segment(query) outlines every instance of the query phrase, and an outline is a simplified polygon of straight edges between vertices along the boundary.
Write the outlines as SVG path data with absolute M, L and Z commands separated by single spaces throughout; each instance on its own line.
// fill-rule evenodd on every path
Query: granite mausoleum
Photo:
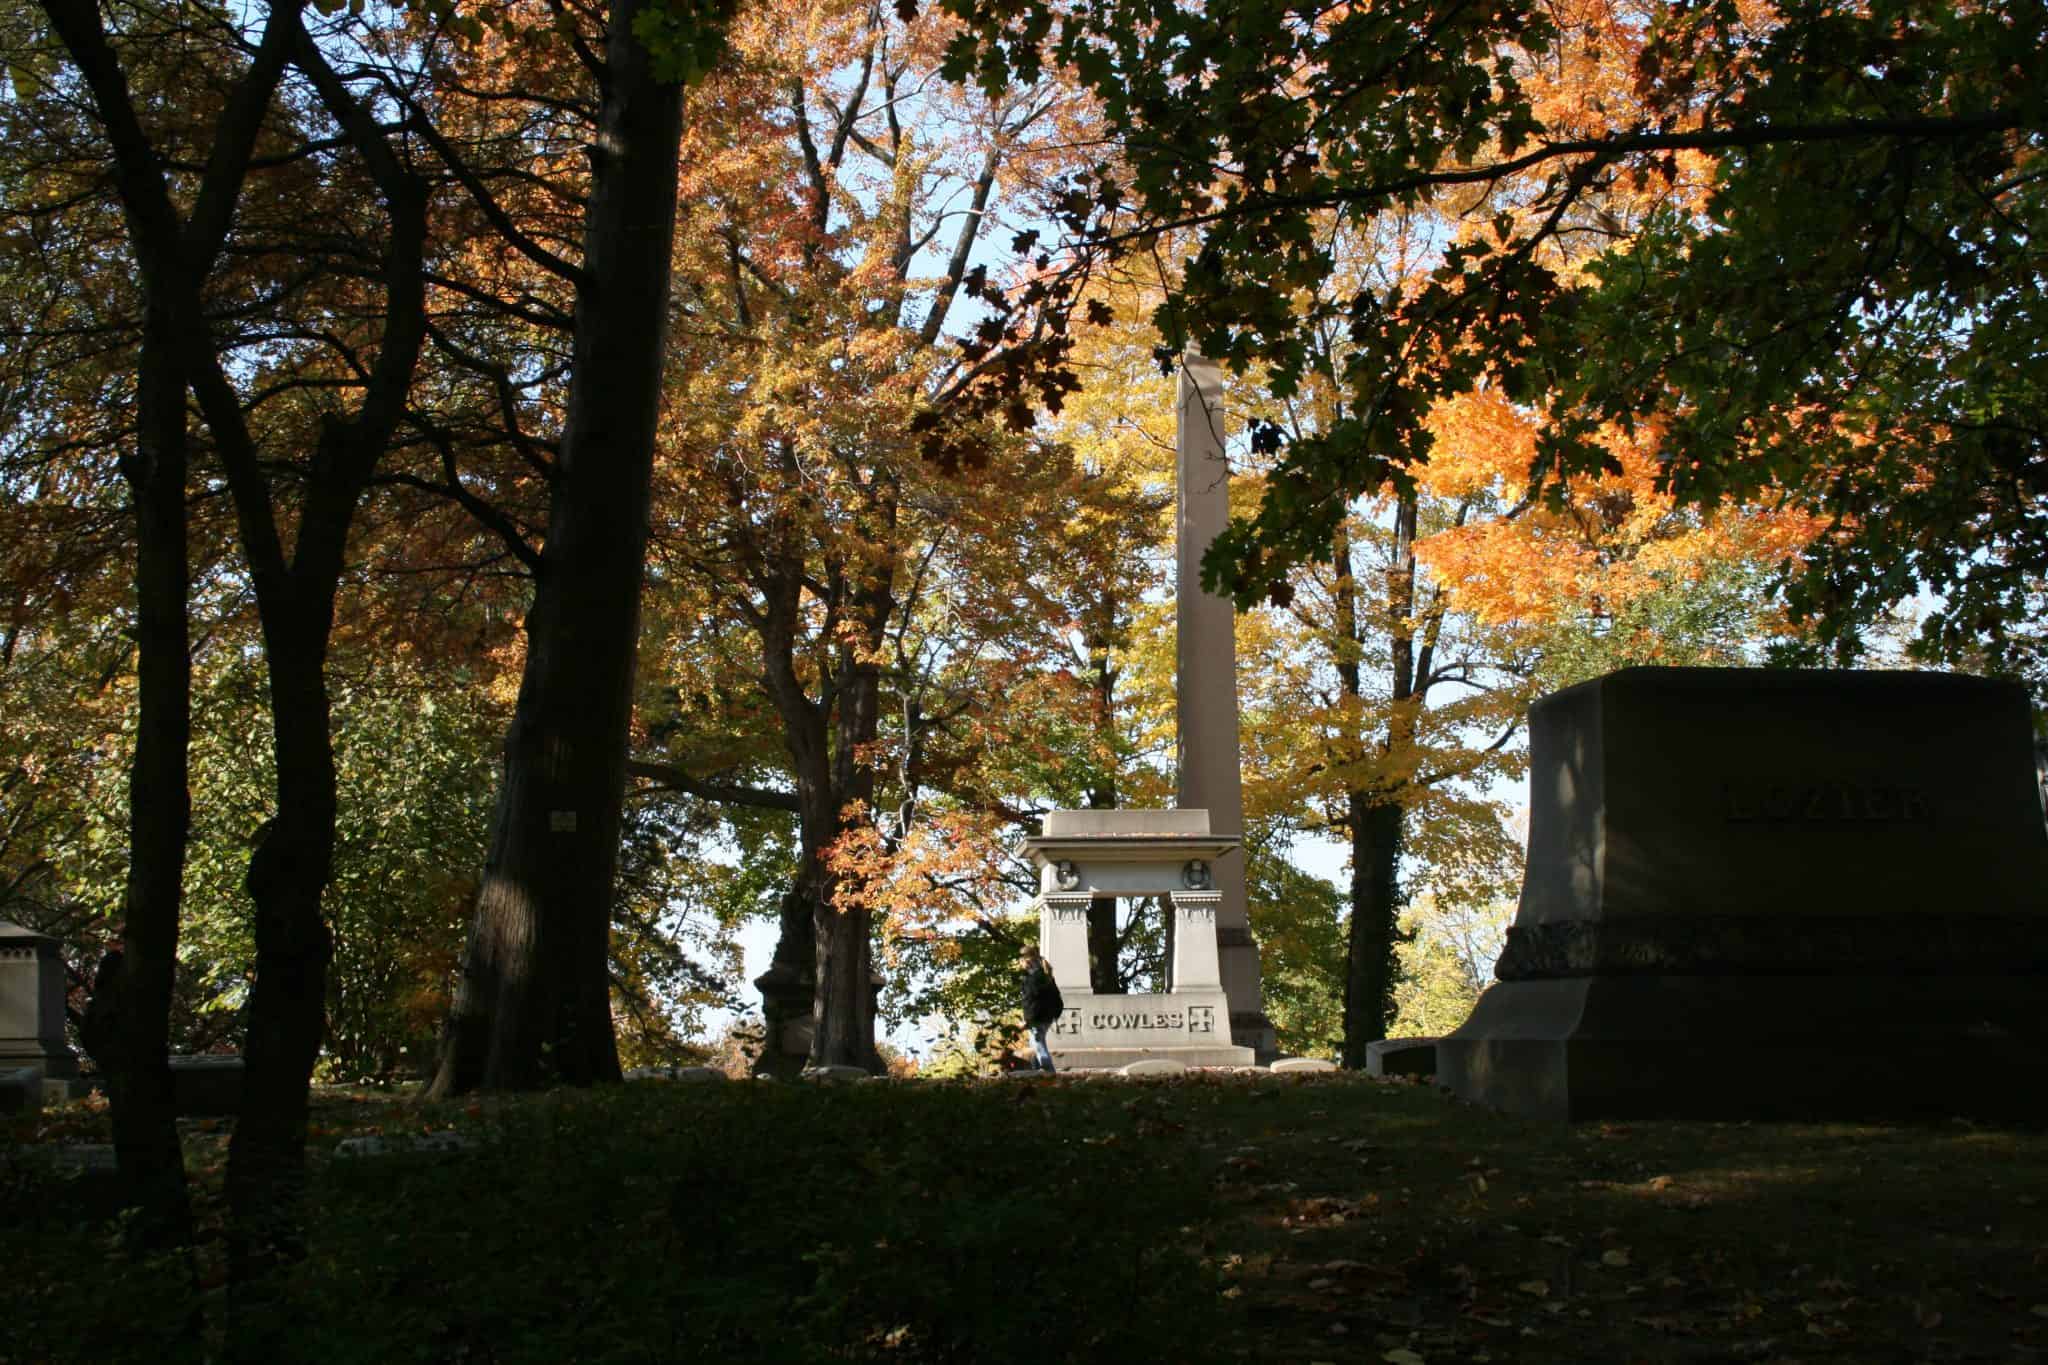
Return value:
M 1437 1043 L 1437 1080 L 1466 1098 L 1519 1113 L 1570 1119 L 1602 1116 L 1805 1117 L 2042 1112 L 2048 1091 L 2048 844 L 2034 768 L 2030 703 L 2018 685 L 1931 673 L 1632 668 L 1547 696 L 1532 709 L 1530 842 L 1520 905 L 1490 986 L 1463 1027 Z

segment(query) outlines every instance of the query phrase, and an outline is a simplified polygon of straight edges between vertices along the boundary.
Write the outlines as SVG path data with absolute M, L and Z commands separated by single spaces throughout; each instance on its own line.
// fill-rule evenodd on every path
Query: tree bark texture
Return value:
M 143 1210 L 144 1238 L 177 1240 L 189 1233 L 189 1210 L 177 1137 L 167 1049 L 189 805 L 189 720 L 188 553 L 185 510 L 187 464 L 185 390 L 201 357 L 213 359 L 201 303 L 201 286 L 219 258 L 298 24 L 298 0 L 273 2 L 258 47 L 224 105 L 189 214 L 181 216 L 165 179 L 163 163 L 137 113 L 124 68 L 94 5 L 45 0 L 43 11 L 78 72 L 109 144 L 113 185 L 122 206 L 143 300 L 143 342 L 138 362 L 138 443 L 124 474 L 135 494 L 137 518 L 138 741 L 131 777 L 131 858 L 127 889 L 127 935 L 111 1008 L 112 1100 L 117 1162 L 130 1195 Z
M 1347 794 L 1346 812 L 1352 847 L 1351 915 L 1347 942 L 1342 1063 L 1346 1068 L 1363 1069 L 1367 1044 L 1384 1038 L 1392 1008 L 1400 902 L 1398 867 L 1406 814 L 1396 792 L 1358 787 Z M 1381 606 L 1386 619 L 1389 706 L 1384 747 L 1390 752 L 1413 740 L 1418 694 L 1415 622 L 1415 557 L 1418 505 L 1413 493 L 1402 496 L 1396 505 L 1393 541 Z M 1332 565 L 1337 581 L 1338 674 L 1345 694 L 1362 710 L 1362 639 L 1349 535 L 1341 532 L 1333 540 Z M 1361 732 L 1354 738 L 1361 754 L 1367 739 Z
M 1118 800 L 1115 777 L 1116 732 L 1114 714 L 1114 687 L 1117 675 L 1106 640 L 1089 641 L 1093 710 L 1092 723 L 1100 753 L 1097 777 L 1086 794 L 1089 809 L 1115 809 Z M 1097 897 L 1089 903 L 1086 929 L 1089 957 L 1090 989 L 1099 994 L 1123 993 L 1126 982 L 1119 962 L 1121 942 L 1117 926 L 1117 900 L 1113 897 Z M 1105 603 L 1102 613 L 1106 619 L 1114 619 L 1114 609 Z
M 355 101 L 294 17 L 294 58 L 369 169 L 384 201 L 390 229 L 384 271 L 384 322 L 360 406 L 352 418 L 326 413 L 308 467 L 293 550 L 285 555 L 270 487 L 227 379 L 211 353 L 195 374 L 194 388 L 222 454 L 264 633 L 276 772 L 276 812 L 260 833 L 244 882 L 255 904 L 255 977 L 248 1004 L 243 1107 L 231 1141 L 227 1177 L 230 1273 L 237 1286 L 248 1287 L 278 1255 L 296 1253 L 305 1173 L 309 1084 L 326 1032 L 326 980 L 334 938 L 321 908 L 336 845 L 337 790 L 326 666 L 350 534 L 361 499 L 401 419 L 426 330 L 424 268 L 427 189 L 398 160 L 368 112 Z
M 103 1007 L 111 1021 L 106 1059 L 116 1160 L 128 1205 L 138 1210 L 137 1241 L 145 1248 L 186 1243 L 192 1230 L 168 1057 L 168 1039 L 189 820 L 190 655 L 188 618 L 189 570 L 186 517 L 187 443 L 184 373 L 176 359 L 178 341 L 161 304 L 148 307 L 138 371 L 138 433 L 136 453 L 122 465 L 135 507 L 138 703 L 136 746 L 130 776 L 130 859 L 126 884 L 124 944 L 118 966 L 105 985 L 117 998 Z
M 432 1094 L 617 1080 L 620 1073 L 610 1007 L 608 953 L 636 661 L 655 431 L 661 391 L 682 117 L 682 88 L 657 79 L 632 26 L 647 0 L 616 0 L 610 9 L 604 87 L 576 308 L 573 371 L 534 602 L 526 622 L 527 651 L 519 698 L 504 749 L 505 766 L 484 874 Z

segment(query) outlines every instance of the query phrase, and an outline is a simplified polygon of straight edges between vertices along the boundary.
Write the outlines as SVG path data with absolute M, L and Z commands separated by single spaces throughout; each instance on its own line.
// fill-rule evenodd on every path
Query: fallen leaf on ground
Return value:
M 1629 1266 L 1631 1262 L 1629 1252 L 1626 1248 L 1616 1248 L 1603 1252 L 1601 1259 L 1602 1264 L 1611 1268 L 1621 1268 Z

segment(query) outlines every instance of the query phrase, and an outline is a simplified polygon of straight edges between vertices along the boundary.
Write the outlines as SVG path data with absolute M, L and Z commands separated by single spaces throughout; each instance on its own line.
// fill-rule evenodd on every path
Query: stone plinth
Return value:
M 1231 1040 L 1231 1001 L 1223 984 L 1218 947 L 1218 893 L 1213 872 L 1222 856 L 1235 852 L 1238 840 L 1211 834 L 1206 810 L 1082 811 L 1048 813 L 1041 835 L 1026 841 L 1026 848 L 1040 872 L 1040 948 L 1066 1003 L 1065 1013 L 1048 1032 L 1048 1045 L 1061 1069 L 1119 1067 L 1150 1058 L 1171 1059 L 1187 1067 L 1252 1065 L 1255 1051 Z M 1153 895 L 1168 897 L 1174 918 L 1167 993 L 1097 995 L 1091 991 L 1086 928 L 1088 908 L 1096 896 Z
M 60 1080 L 78 1075 L 78 1059 L 65 1040 L 65 966 L 56 940 L 6 921 L 0 921 L 0 1072 L 34 1066 L 45 1079 Z
M 2048 980 L 2048 845 L 2033 768 L 2031 711 L 2019 687 L 1953 674 L 1631 668 L 1542 699 L 1531 712 L 1531 839 L 1522 899 L 1491 986 L 1463 1027 L 1437 1043 L 1437 1080 L 1469 1099 L 1538 1116 L 1860 1117 L 1920 1113 L 2038 1112 L 2048 1107 L 2048 1026 L 2040 1003 Z

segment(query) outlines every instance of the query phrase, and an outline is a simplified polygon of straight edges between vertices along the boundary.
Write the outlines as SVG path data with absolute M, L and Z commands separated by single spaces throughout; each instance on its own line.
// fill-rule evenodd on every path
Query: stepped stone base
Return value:
M 1859 974 L 1830 975 L 1643 975 L 1542 979 L 1498 983 L 1486 991 L 1463 1027 L 1436 1043 L 1437 1081 L 1465 1099 L 1520 1115 L 1563 1120 L 1598 1118 L 1717 1118 L 1850 1119 L 1945 1116 L 2036 1118 L 2048 1116 L 2048 1024 L 2041 1007 L 2046 981 L 2030 973 L 1959 975 Z
M 1253 1049 L 1221 1044 L 1207 1047 L 1141 1048 L 1051 1048 L 1056 1066 L 1062 1071 L 1099 1070 L 1120 1070 L 1136 1062 L 1158 1060 L 1174 1062 L 1185 1068 L 1232 1067 L 1253 1067 L 1255 1063 Z

